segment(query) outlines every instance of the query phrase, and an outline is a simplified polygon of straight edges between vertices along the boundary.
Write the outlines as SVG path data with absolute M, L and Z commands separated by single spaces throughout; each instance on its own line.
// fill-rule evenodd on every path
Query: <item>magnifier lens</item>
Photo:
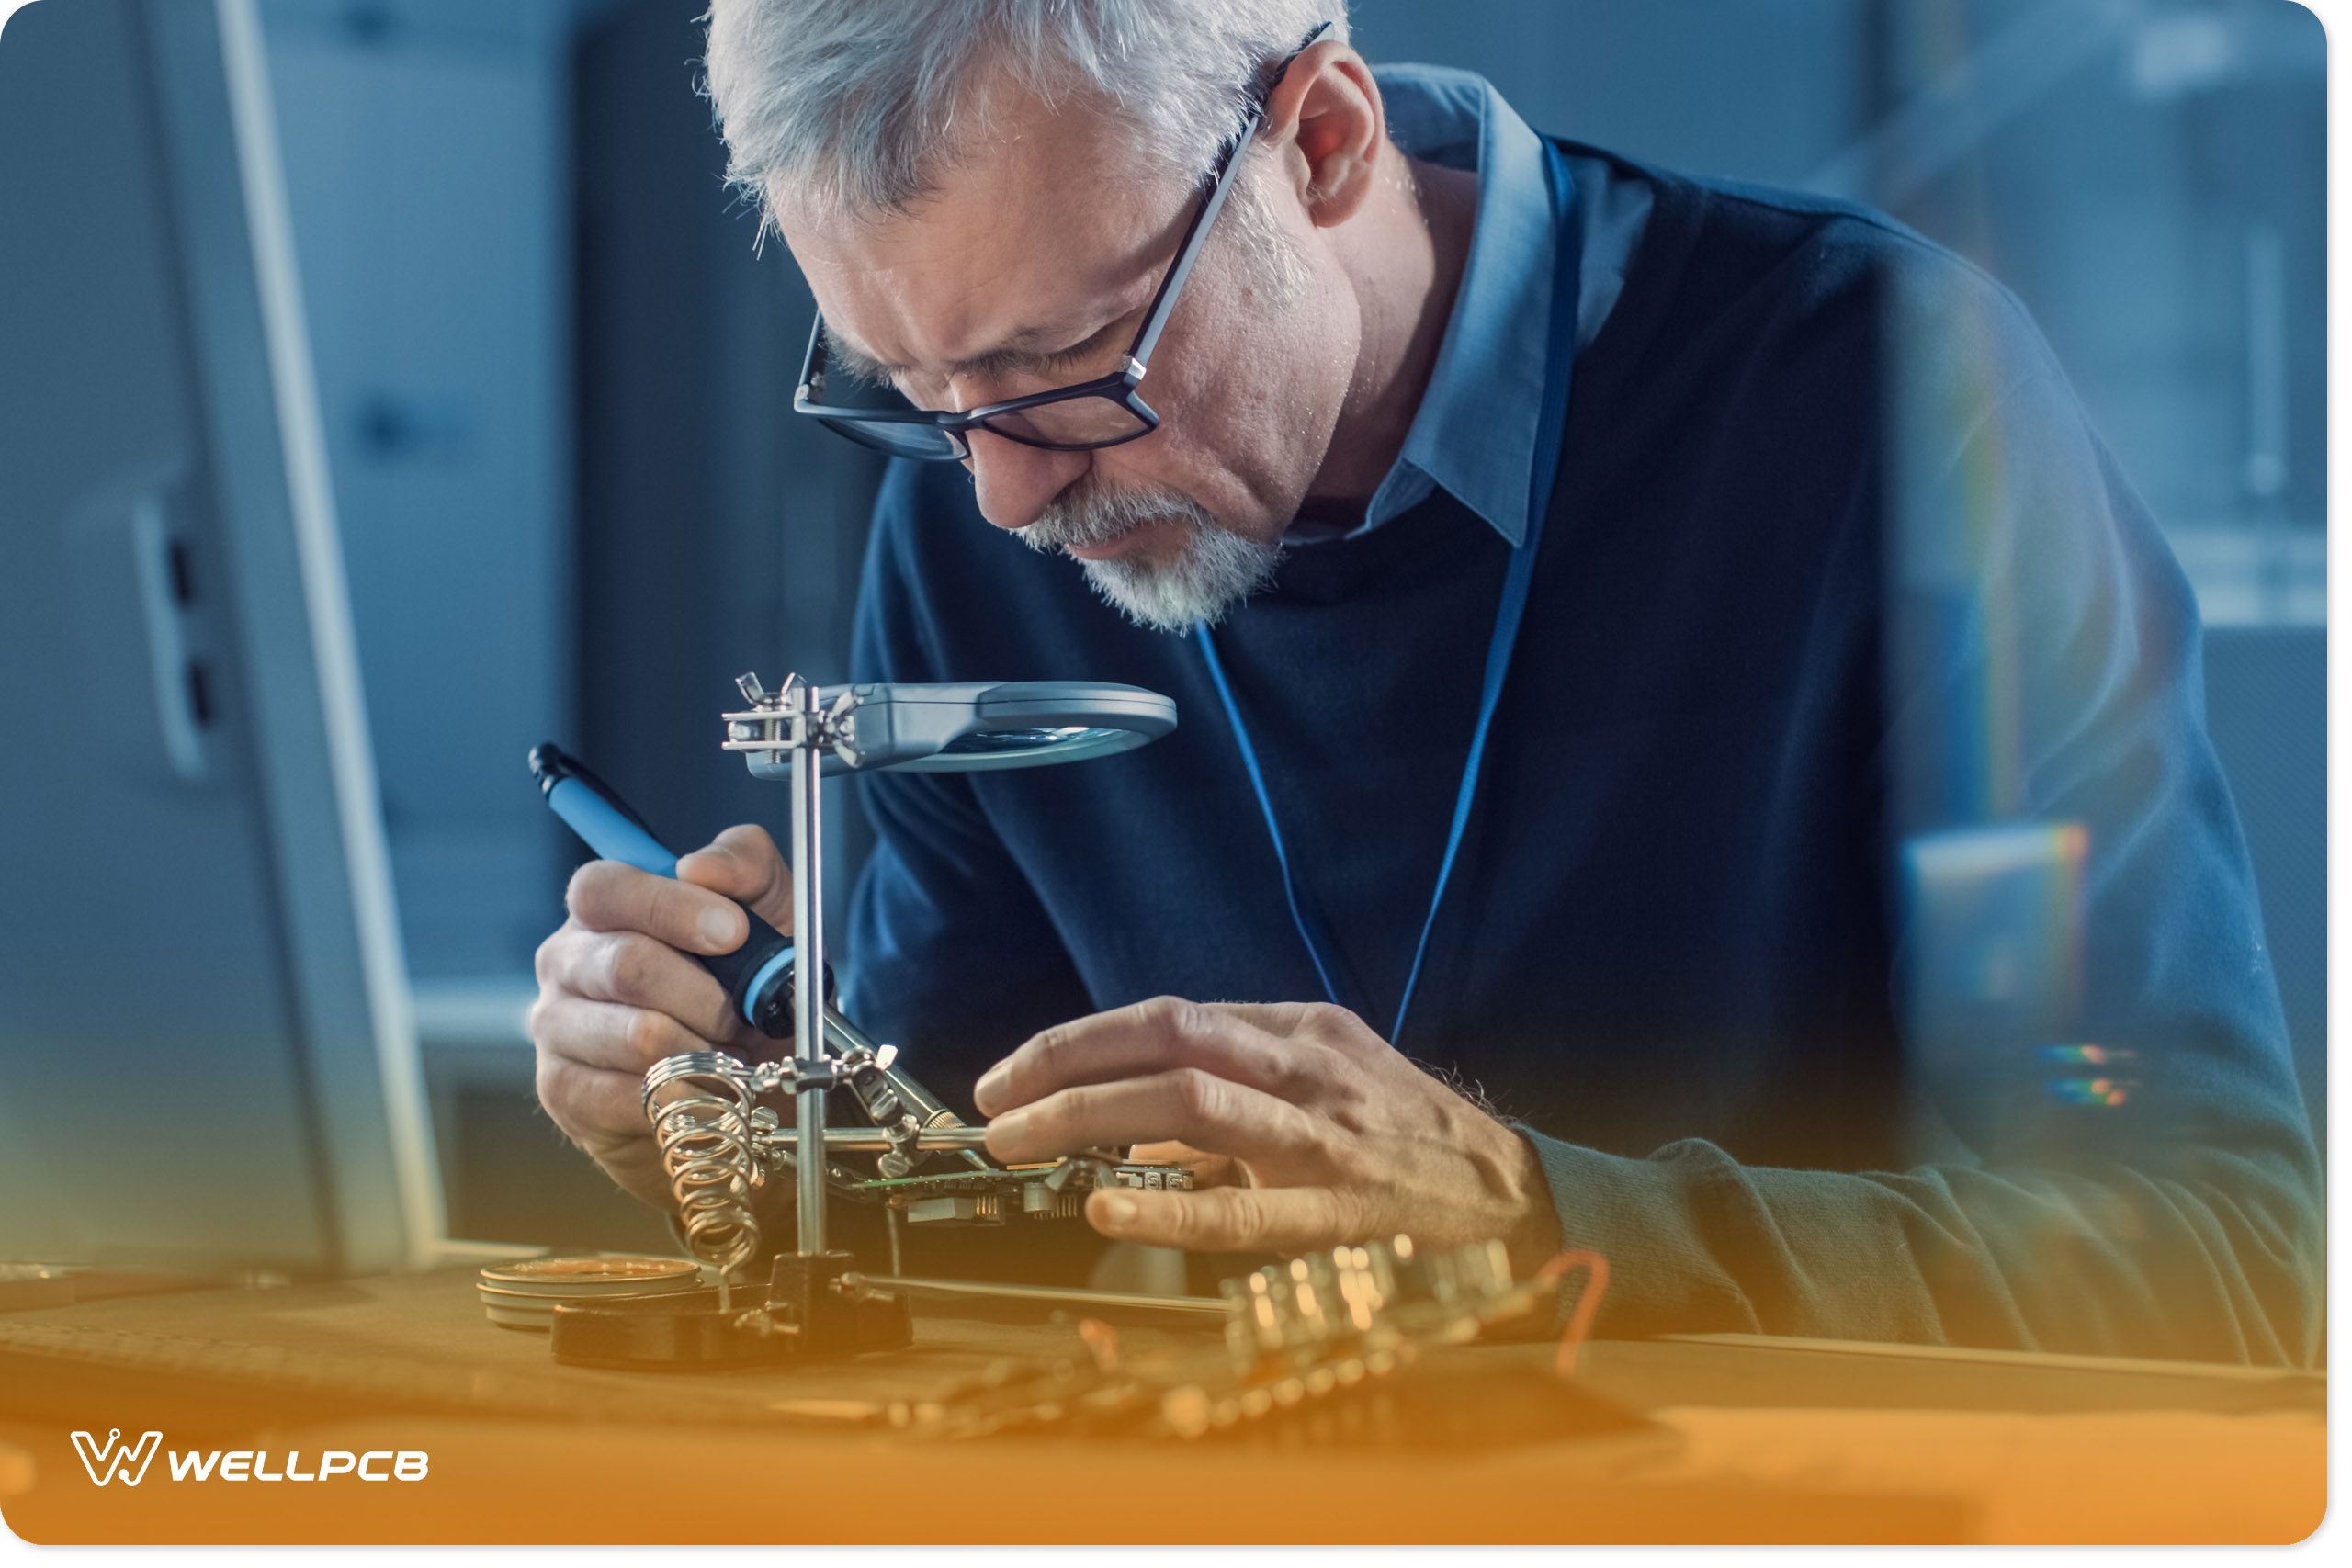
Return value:
M 1086 739 L 1105 737 L 1115 732 L 1083 726 L 980 732 L 959 737 L 943 749 L 942 754 L 1004 753 L 1037 750 Z

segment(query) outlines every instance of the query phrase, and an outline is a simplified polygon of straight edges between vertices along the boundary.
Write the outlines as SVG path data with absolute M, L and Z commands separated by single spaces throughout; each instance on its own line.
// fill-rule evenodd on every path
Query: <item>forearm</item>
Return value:
M 1990 1170 L 1958 1164 L 1870 1174 L 1743 1167 L 1713 1144 L 1689 1139 L 1634 1160 L 1532 1134 L 1567 1246 L 1594 1247 L 1611 1259 L 1611 1285 L 1594 1332 L 1617 1337 L 1672 1332 L 1734 1332 L 2301 1365 L 2314 1355 L 2320 1322 L 2319 1224 L 2315 1197 L 2290 1156 L 2206 1156 L 2190 1174 L 2158 1177 L 2119 1164 L 2060 1170 Z

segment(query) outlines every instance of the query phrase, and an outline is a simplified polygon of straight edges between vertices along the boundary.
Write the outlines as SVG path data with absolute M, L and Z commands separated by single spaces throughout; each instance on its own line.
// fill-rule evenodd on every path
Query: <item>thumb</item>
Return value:
M 1189 1192 L 1120 1188 L 1099 1190 L 1090 1195 L 1084 1212 L 1089 1222 L 1100 1234 L 1118 1239 L 1198 1251 L 1274 1251 L 1297 1254 L 1350 1241 L 1341 1206 L 1335 1192 L 1320 1187 L 1274 1188 L 1215 1187 Z
M 677 878 L 738 900 L 785 935 L 793 934 L 793 889 L 790 871 L 767 831 L 755 824 L 727 828 L 711 844 L 679 859 Z

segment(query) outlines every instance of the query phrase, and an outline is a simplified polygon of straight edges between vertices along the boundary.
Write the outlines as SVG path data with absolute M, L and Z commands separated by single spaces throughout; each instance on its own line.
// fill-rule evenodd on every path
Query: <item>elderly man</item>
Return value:
M 799 411 L 896 456 L 878 501 L 854 657 L 857 680 L 1113 679 L 1173 694 L 1184 724 L 1160 745 L 1080 769 L 867 780 L 879 846 L 858 887 L 847 953 L 847 1010 L 990 1118 L 989 1149 L 1009 1161 L 1113 1144 L 1195 1168 L 1195 1192 L 1096 1192 L 1085 1213 L 1102 1235 L 1199 1250 L 1301 1249 L 1402 1231 L 1437 1243 L 1501 1236 L 1522 1269 L 1571 1244 L 1615 1265 L 1600 1331 L 1739 1330 L 2303 1362 L 2316 1347 L 2316 1173 L 2233 811 L 2200 723 L 2195 608 L 2177 570 L 2015 301 L 1968 265 L 1866 210 L 1688 178 L 1535 134 L 1477 78 L 1365 65 L 1331 0 L 715 0 L 707 69 L 735 174 L 789 245 L 820 304 Z M 583 867 L 540 961 L 540 1092 L 553 1117 L 627 1187 L 664 1203 L 634 1087 L 650 1060 L 741 1034 L 695 963 L 741 942 L 738 899 L 784 926 L 789 880 L 765 833 L 736 828 L 664 882 L 613 863 Z M 2040 895 L 1985 953 L 1999 976 L 1938 1011 L 1936 944 L 2018 878 Z

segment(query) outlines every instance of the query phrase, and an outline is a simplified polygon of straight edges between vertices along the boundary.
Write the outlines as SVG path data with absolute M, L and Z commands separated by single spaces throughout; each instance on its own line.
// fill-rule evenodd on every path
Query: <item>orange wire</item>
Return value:
M 1558 1375 L 1565 1377 L 1574 1374 L 1581 1344 L 1589 1331 L 1609 1284 L 1609 1265 L 1604 1256 L 1590 1249 L 1575 1248 L 1558 1252 L 1536 1271 L 1530 1283 L 1535 1288 L 1555 1287 L 1569 1270 L 1581 1266 L 1587 1272 L 1587 1281 L 1561 1339 L 1555 1366 Z
M 1080 1336 L 1091 1353 L 1100 1371 L 1109 1373 L 1116 1370 L 1119 1359 L 1119 1336 L 1114 1326 L 1101 1320 L 1089 1317 L 1081 1320 L 1078 1326 Z

